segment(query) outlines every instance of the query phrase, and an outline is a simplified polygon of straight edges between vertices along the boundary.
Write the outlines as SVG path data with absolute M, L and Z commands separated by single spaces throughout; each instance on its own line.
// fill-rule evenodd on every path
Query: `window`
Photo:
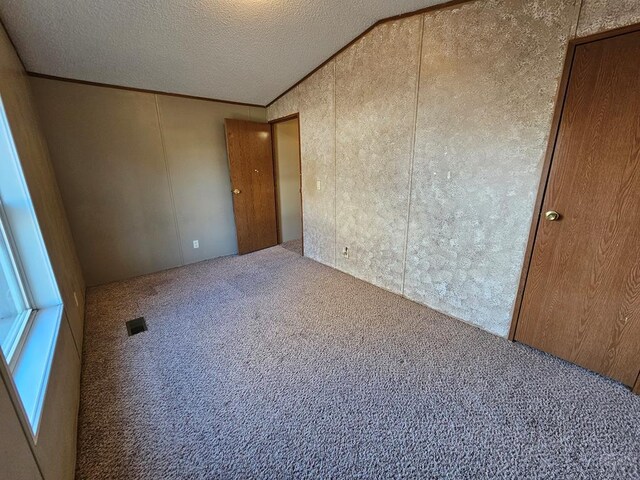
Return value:
M 10 239 L 4 209 L 0 199 L 0 346 L 6 360 L 10 363 L 19 346 L 19 342 L 23 335 L 32 312 L 31 305 L 23 283 L 17 261 L 13 253 L 12 243 Z
M 37 434 L 49 376 L 62 315 L 62 302 L 20 163 L 4 108 L 0 97 L 0 371 L 6 382 L 12 386 L 20 399 L 23 417 L 30 427 L 35 441 Z

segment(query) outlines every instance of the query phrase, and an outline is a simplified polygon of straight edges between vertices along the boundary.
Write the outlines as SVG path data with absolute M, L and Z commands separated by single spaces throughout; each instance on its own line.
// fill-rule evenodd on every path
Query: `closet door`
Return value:
M 637 383 L 640 368 L 640 31 L 580 45 L 576 48 L 549 177 L 515 336 L 517 340 L 620 381 L 630 387 Z

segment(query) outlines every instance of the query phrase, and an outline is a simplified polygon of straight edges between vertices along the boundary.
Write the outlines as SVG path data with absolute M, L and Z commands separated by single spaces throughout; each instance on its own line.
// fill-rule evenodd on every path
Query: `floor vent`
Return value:
M 140 317 L 126 322 L 127 331 L 129 336 L 135 335 L 142 332 L 147 331 L 147 326 L 144 317 Z

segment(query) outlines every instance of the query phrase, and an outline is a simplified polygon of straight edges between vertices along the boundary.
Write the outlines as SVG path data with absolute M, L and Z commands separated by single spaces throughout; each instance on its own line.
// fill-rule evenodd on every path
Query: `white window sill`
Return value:
M 37 310 L 16 360 L 13 370 L 13 377 L 15 385 L 20 397 L 35 440 L 37 436 L 38 428 L 56 344 L 61 322 L 63 307 L 59 305 L 52 307 Z

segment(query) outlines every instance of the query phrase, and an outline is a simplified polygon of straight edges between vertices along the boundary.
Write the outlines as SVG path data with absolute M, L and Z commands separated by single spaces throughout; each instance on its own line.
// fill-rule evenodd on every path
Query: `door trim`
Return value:
M 300 117 L 299 113 L 295 113 L 283 117 L 272 120 L 268 122 L 271 126 L 272 148 L 273 152 L 272 155 L 274 166 L 274 186 L 276 193 L 276 211 L 280 208 L 278 197 L 278 187 L 276 169 L 276 151 L 275 133 L 274 128 L 276 124 L 296 119 L 297 120 L 298 134 L 299 165 L 300 175 L 300 191 L 301 213 L 301 221 L 302 235 L 301 240 L 302 256 L 304 256 L 304 202 L 303 189 L 302 166 Z M 278 217 L 276 214 L 277 239 L 279 245 L 282 241 Z
M 540 182 L 534 206 L 534 214 L 532 220 L 521 273 L 512 314 L 512 319 L 508 339 L 515 342 L 515 337 L 534 248 L 542 207 L 548 184 L 551 166 L 558 138 L 562 116 L 564 110 L 576 48 L 581 45 L 622 35 L 635 32 L 640 30 L 640 23 L 584 37 L 574 39 L 569 42 L 563 70 L 556 99 L 554 113 L 552 119 L 550 134 L 548 143 L 544 158 Z M 640 394 L 640 377 L 636 383 L 634 391 Z

